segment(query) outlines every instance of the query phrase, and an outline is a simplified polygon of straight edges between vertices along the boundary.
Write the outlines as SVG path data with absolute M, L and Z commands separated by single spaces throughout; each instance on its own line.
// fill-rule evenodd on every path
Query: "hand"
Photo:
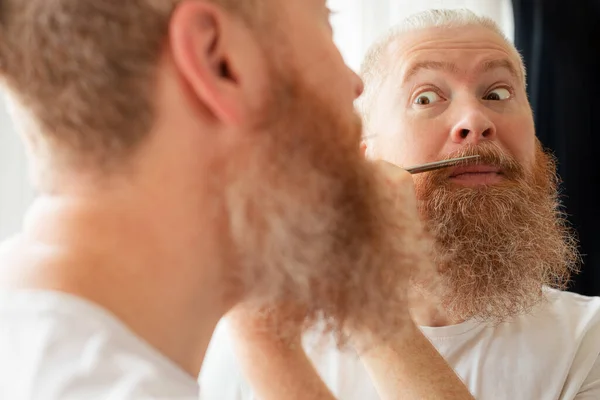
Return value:
M 348 332 L 351 343 L 355 345 L 367 370 L 373 381 L 382 400 L 415 399 L 473 400 L 473 398 L 464 384 L 420 330 L 411 317 L 407 319 L 404 330 L 393 337 L 378 341 L 378 335 L 370 335 L 365 342 L 363 332 Z M 381 172 L 393 196 L 401 199 L 401 207 L 404 207 L 406 218 L 414 217 L 415 221 L 415 229 L 422 229 L 420 220 L 412 175 L 394 164 L 384 161 L 375 162 Z M 419 268 L 413 278 L 411 287 L 407 288 L 409 295 L 410 309 L 396 311 L 409 314 L 413 317 L 420 315 L 431 307 L 421 296 L 421 292 L 415 290 L 416 283 L 430 287 L 435 285 L 436 271 L 427 251 L 423 251 L 423 260 L 428 266 Z
M 241 304 L 237 306 L 226 315 L 227 320 L 233 337 L 241 349 L 247 345 L 253 346 L 258 342 L 268 343 L 271 346 L 275 346 L 282 351 L 286 351 L 296 347 L 301 341 L 304 319 L 306 312 L 304 308 L 297 304 L 287 303 L 260 309 Z
M 393 308 L 393 315 L 387 316 L 404 322 L 404 326 L 412 329 L 414 325 L 413 320 L 415 315 L 420 315 L 424 305 L 430 306 L 424 300 L 422 292 L 416 289 L 427 287 L 437 281 L 437 274 L 432 261 L 430 251 L 432 247 L 432 242 L 425 232 L 424 225 L 420 218 L 413 177 L 409 172 L 392 163 L 382 160 L 371 161 L 380 177 L 382 189 L 386 191 L 395 204 L 395 217 L 401 225 L 393 234 L 397 238 L 403 235 L 396 243 L 406 249 L 403 253 L 405 260 L 397 260 L 400 264 L 392 275 L 399 291 L 404 291 L 407 303 L 403 305 L 397 302 L 389 301 L 389 308 Z M 385 337 L 377 329 L 373 329 L 374 324 L 363 324 L 365 330 L 361 331 L 348 327 L 346 334 L 350 339 L 351 344 L 358 350 L 367 348 L 385 342 L 389 336 L 389 332 L 384 332 Z M 402 329 L 395 329 L 392 333 L 394 341 L 403 335 Z M 406 270 L 406 277 L 403 278 L 397 274 L 402 269 Z M 384 323 L 390 326 L 392 321 L 388 319 Z M 394 321 L 394 326 L 403 326 Z M 400 235 L 397 230 L 404 231 Z M 395 261 L 390 258 L 390 264 Z
M 462 321 L 449 320 L 445 314 L 439 302 L 439 276 L 435 267 L 432 254 L 427 254 L 433 247 L 433 241 L 429 238 L 429 248 L 423 251 L 423 261 L 421 268 L 415 269 L 415 273 L 411 278 L 411 282 L 407 293 L 411 318 L 416 324 L 427 325 L 433 323 L 457 323 Z M 413 175 L 399 167 L 387 161 L 379 160 L 375 162 L 393 194 L 402 198 L 402 205 L 405 209 L 405 214 L 413 216 L 420 221 L 415 223 L 415 229 L 423 229 L 418 210 L 418 201 L 416 197 Z
M 403 206 L 418 216 L 417 202 L 414 184 L 413 177 L 409 172 L 394 164 L 384 160 L 377 160 L 373 162 L 379 169 L 388 185 L 390 192 L 400 195 L 403 199 Z

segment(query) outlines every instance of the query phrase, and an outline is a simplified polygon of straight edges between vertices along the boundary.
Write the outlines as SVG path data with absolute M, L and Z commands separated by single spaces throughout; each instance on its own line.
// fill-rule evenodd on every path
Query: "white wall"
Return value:
M 26 209 L 31 202 L 34 196 L 34 192 L 28 180 L 28 176 L 27 165 L 23 146 L 6 111 L 5 103 L 1 100 L 0 105 L 0 241 L 13 234 L 19 230 L 22 218 Z
M 514 40 L 514 22 L 512 6 L 512 0 L 327 0 L 328 5 L 335 13 L 332 19 L 332 24 L 334 28 L 334 39 L 349 66 L 357 72 L 367 47 L 380 35 L 411 14 L 433 8 L 446 9 L 466 8 L 495 20 L 501 27 L 510 40 Z

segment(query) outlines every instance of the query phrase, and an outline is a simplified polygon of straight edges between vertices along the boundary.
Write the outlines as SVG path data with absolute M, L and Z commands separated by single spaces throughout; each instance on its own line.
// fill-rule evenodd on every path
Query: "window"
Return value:
M 365 52 L 369 46 L 378 36 L 410 14 L 432 8 L 467 8 L 481 15 L 487 16 L 495 20 L 503 29 L 509 39 L 514 40 L 514 24 L 511 0 L 328 0 L 329 7 L 335 12 L 332 21 L 334 32 L 334 39 L 347 63 L 353 70 L 358 71 Z

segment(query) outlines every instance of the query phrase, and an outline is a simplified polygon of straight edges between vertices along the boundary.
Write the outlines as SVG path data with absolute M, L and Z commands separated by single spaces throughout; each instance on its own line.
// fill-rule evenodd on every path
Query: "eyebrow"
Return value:
M 458 68 L 455 64 L 450 62 L 428 61 L 422 61 L 414 64 L 407 69 L 402 80 L 402 86 L 419 72 L 422 70 L 440 70 L 452 73 L 458 73 Z M 476 72 L 481 73 L 488 72 L 495 69 L 502 68 L 506 69 L 514 78 L 519 80 L 523 79 L 516 69 L 511 61 L 503 58 L 504 59 L 496 59 L 484 61 L 477 67 Z
M 453 63 L 448 62 L 430 61 L 422 61 L 414 64 L 409 68 L 406 71 L 402 80 L 402 84 L 404 84 L 417 74 L 420 70 L 441 70 L 446 71 L 452 73 L 456 73 L 458 70 L 457 66 Z
M 501 59 L 488 60 L 482 63 L 477 70 L 477 72 L 484 73 L 494 69 L 503 68 L 507 70 L 514 78 L 519 80 L 522 79 L 521 75 L 517 71 L 513 63 L 509 60 L 505 58 Z

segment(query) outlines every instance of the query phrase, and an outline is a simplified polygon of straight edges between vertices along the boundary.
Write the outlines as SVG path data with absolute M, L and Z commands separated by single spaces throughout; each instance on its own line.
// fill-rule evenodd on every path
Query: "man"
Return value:
M 22 232 L 0 249 L 0 399 L 101 399 L 198 398 L 197 378 L 209 340 L 219 319 L 233 307 L 249 320 L 267 305 L 292 303 L 305 309 L 298 323 L 310 327 L 319 316 L 330 322 L 323 328 L 341 338 L 347 331 L 371 337 L 367 343 L 385 346 L 392 333 L 410 326 L 404 282 L 430 263 L 422 255 L 425 244 L 408 175 L 392 169 L 392 175 L 362 157 L 359 148 L 362 132 L 352 104 L 363 88 L 360 79 L 346 67 L 333 43 L 324 0 L 255 1 L 201 0 L 4 0 L 0 2 L 0 72 L 29 151 L 33 178 L 40 195 L 27 215 Z M 464 393 L 464 387 L 445 363 L 430 352 L 413 359 L 422 375 L 431 365 L 441 370 L 435 377 Z M 417 384 L 415 392 L 427 397 L 429 385 Z M 275 318 L 282 307 L 266 315 Z
M 480 155 L 477 163 L 414 176 L 420 213 L 435 241 L 434 254 L 440 277 L 435 283 L 415 282 L 416 297 L 411 305 L 413 318 L 433 345 L 460 376 L 475 398 L 517 400 L 540 399 L 600 399 L 600 300 L 556 290 L 564 285 L 577 260 L 574 242 L 558 209 L 555 168 L 551 156 L 543 151 L 535 136 L 532 114 L 525 92 L 525 71 L 518 53 L 493 22 L 467 11 L 428 11 L 411 17 L 371 47 L 361 68 L 366 90 L 359 100 L 369 138 L 365 148 L 368 155 L 402 165 L 462 155 Z M 254 399 L 244 376 L 256 387 L 263 388 L 261 400 L 285 398 L 265 389 L 264 381 L 276 382 L 294 375 L 308 381 L 311 371 L 300 362 L 299 351 L 280 350 L 264 341 L 242 337 L 236 319 L 220 326 L 210 347 L 201 377 L 207 393 L 213 393 L 209 385 L 230 388 L 231 395 L 220 400 Z M 332 392 L 341 400 L 377 399 L 382 387 L 377 374 L 385 374 L 400 384 L 396 388 L 397 398 L 407 398 L 410 368 L 378 351 L 342 352 L 331 346 L 314 346 L 305 337 L 305 348 L 311 361 Z M 241 369 L 235 369 L 234 358 L 223 358 L 231 340 L 236 344 Z M 373 369 L 373 358 L 389 362 Z M 398 357 L 409 355 L 412 349 L 403 348 Z M 266 360 L 258 361 L 262 352 L 270 355 Z

